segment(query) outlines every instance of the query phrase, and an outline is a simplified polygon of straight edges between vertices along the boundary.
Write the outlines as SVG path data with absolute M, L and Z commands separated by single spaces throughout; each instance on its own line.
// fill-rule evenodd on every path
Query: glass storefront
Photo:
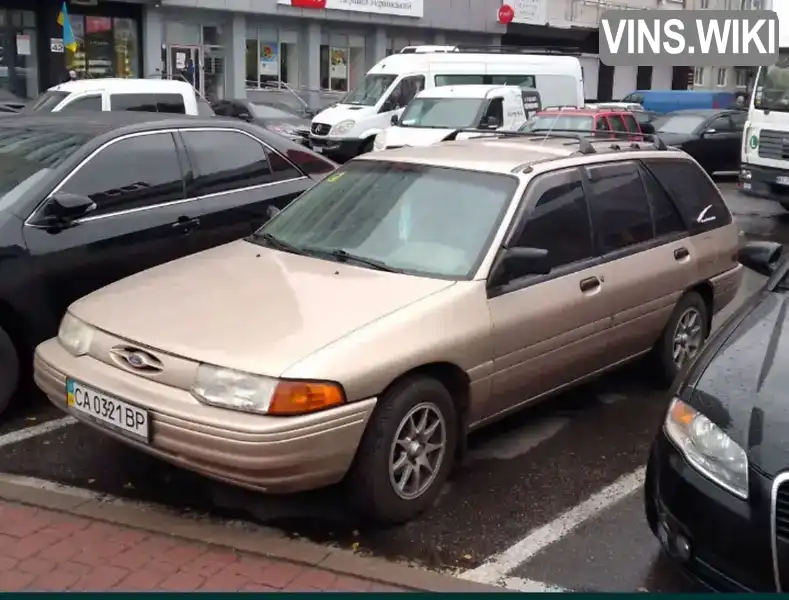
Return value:
M 299 86 L 299 31 L 282 30 L 272 27 L 253 28 L 248 28 L 246 42 L 246 88 L 279 87 L 282 83 L 294 89 Z
M 79 79 L 110 77 L 131 78 L 140 77 L 138 28 L 134 19 L 124 18 L 70 14 L 70 20 L 77 47 L 75 51 L 64 49 L 66 71 L 75 70 Z
M 179 23 L 167 21 L 165 31 L 165 43 L 162 47 L 162 62 L 163 72 L 168 78 L 185 80 L 192 84 L 199 94 L 211 101 L 225 99 L 225 71 L 226 53 L 224 36 L 227 31 L 220 25 L 200 25 L 196 23 Z
M 33 11 L 0 9 L 0 102 L 17 98 L 28 99 L 36 97 L 39 93 L 38 76 L 38 44 L 35 13 Z

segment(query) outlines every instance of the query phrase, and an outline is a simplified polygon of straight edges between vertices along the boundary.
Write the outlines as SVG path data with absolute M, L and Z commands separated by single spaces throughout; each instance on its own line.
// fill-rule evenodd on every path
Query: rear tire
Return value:
M 0 416 L 7 412 L 17 391 L 20 380 L 20 363 L 16 347 L 9 335 L 0 327 Z
M 696 291 L 687 293 L 680 299 L 653 350 L 653 360 L 658 381 L 662 386 L 669 387 L 685 366 L 697 357 L 709 334 L 709 310 L 702 297 Z
M 451 470 L 457 444 L 457 415 L 450 393 L 438 380 L 421 376 L 409 378 L 397 383 L 381 397 L 364 433 L 353 464 L 345 482 L 352 504 L 363 517 L 383 525 L 397 524 L 411 520 L 433 504 L 440 492 Z

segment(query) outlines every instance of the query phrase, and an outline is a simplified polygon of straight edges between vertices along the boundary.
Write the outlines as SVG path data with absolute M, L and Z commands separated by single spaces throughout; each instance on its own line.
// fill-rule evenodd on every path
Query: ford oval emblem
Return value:
M 132 353 L 126 357 L 127 361 L 132 367 L 139 368 L 145 366 L 146 362 L 145 358 L 141 354 L 137 353 Z

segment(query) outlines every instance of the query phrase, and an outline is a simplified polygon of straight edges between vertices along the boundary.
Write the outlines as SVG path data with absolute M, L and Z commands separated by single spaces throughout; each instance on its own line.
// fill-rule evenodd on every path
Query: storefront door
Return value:
M 202 52 L 200 46 L 173 45 L 169 45 L 167 59 L 167 77 L 173 79 L 183 79 L 191 83 L 200 94 L 204 96 L 204 87 L 202 73 Z

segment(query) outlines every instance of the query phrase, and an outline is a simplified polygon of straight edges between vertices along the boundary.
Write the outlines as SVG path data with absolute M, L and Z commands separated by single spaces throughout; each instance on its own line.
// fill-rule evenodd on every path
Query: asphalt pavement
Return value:
M 643 517 L 641 486 L 647 452 L 666 408 L 666 393 L 655 390 L 637 364 L 526 411 L 472 436 L 468 460 L 458 466 L 436 505 L 421 518 L 404 526 L 382 530 L 363 527 L 346 507 L 339 488 L 290 496 L 260 496 L 219 484 L 145 456 L 76 423 L 48 404 L 40 395 L 32 392 L 28 403 L 0 427 L 0 472 L 30 477 L 32 486 L 56 482 L 113 496 L 162 504 L 183 511 L 205 513 L 220 519 L 253 521 L 322 543 L 349 547 L 363 553 L 420 564 L 468 579 L 524 590 L 645 591 L 678 592 L 694 590 L 660 555 L 658 544 L 648 530 Z M 773 239 L 789 245 L 789 213 L 772 203 L 741 196 L 730 182 L 719 184 L 742 230 L 749 238 Z M 729 311 L 758 289 L 764 278 L 748 272 L 741 292 Z

